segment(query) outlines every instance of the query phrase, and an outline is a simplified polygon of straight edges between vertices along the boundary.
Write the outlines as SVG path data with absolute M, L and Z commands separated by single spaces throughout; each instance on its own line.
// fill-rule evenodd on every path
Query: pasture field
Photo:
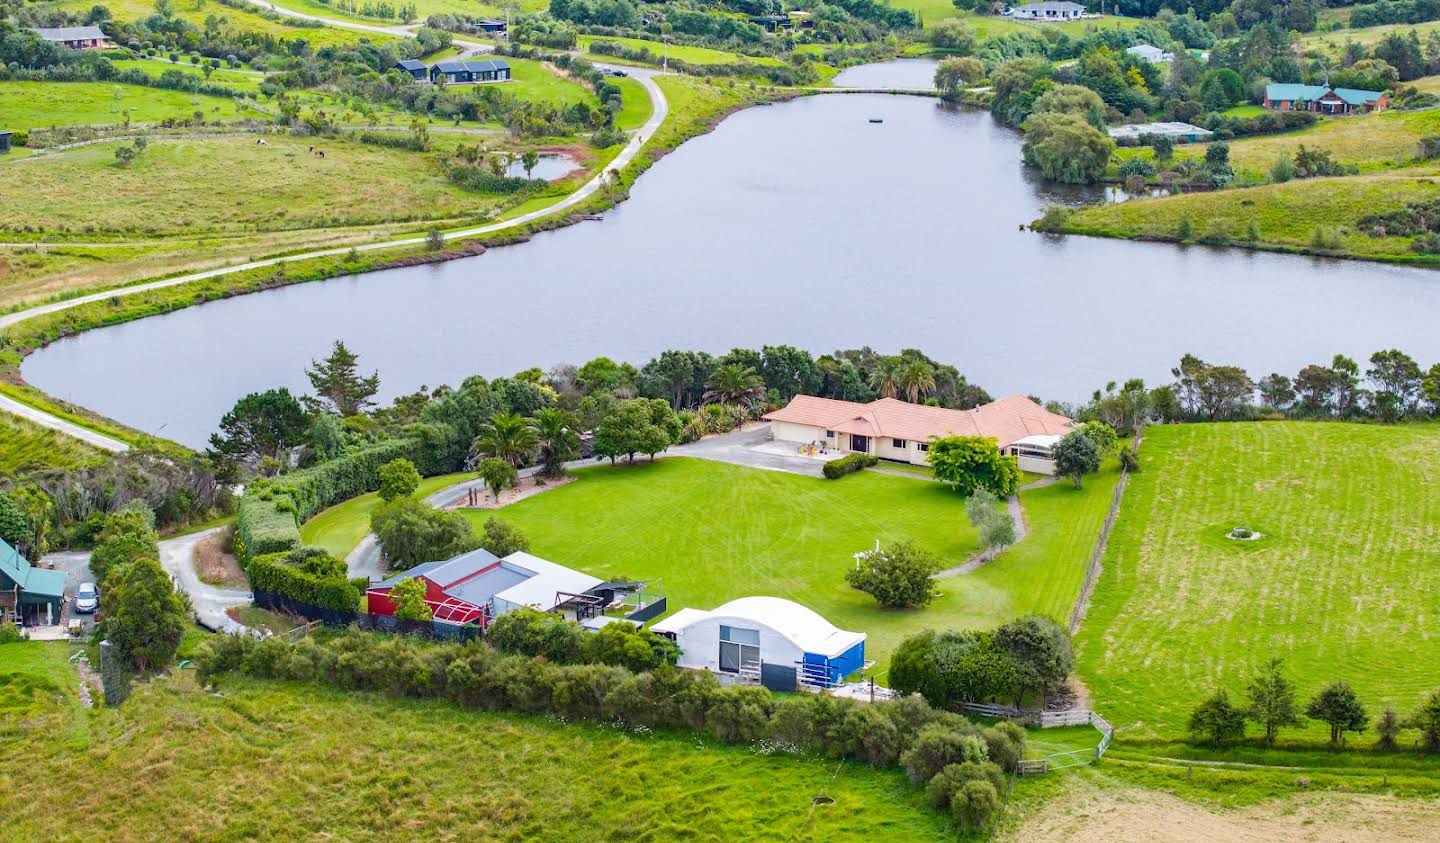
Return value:
M 1368 259 L 1429 262 L 1432 257 L 1413 253 L 1407 237 L 1373 237 L 1355 230 L 1354 223 L 1367 214 L 1396 210 L 1408 203 L 1432 200 L 1437 196 L 1437 171 L 1433 168 L 1412 168 L 1357 176 L 1299 180 L 1244 189 L 1192 193 L 1091 206 L 1073 212 L 1061 228 L 1064 232 L 1126 238 L 1174 239 L 1182 217 L 1190 217 L 1195 239 L 1213 237 L 1222 242 L 1242 243 L 1252 220 L 1257 224 L 1260 247 L 1288 250 L 1308 250 L 1314 245 L 1316 230 L 1324 226 L 1334 233 L 1339 247 L 1327 250 Z
M 1217 687 L 1240 695 L 1253 670 L 1270 657 L 1282 656 L 1303 700 L 1333 679 L 1350 682 L 1373 715 L 1388 703 L 1407 713 L 1440 684 L 1440 638 L 1432 634 L 1435 595 L 1440 587 L 1440 425 L 1394 427 L 1334 423 L 1268 422 L 1151 427 L 1141 450 L 1145 470 L 1131 480 L 1085 625 L 1077 641 L 1078 671 L 1124 739 L 1181 737 L 1191 707 Z M 1321 742 L 1326 730 L 1314 726 L 1290 732 L 1290 741 Z M 1264 534 L 1255 542 L 1232 541 L 1225 534 L 1239 524 Z
M 408 220 L 443 220 L 475 215 L 498 204 L 498 197 L 469 193 L 449 183 L 432 156 L 336 139 L 324 140 L 325 159 L 307 153 L 315 139 L 273 135 L 260 147 L 251 135 L 205 139 L 154 139 L 129 168 L 116 165 L 113 152 L 118 142 L 96 144 L 0 168 L 0 192 L 15 199 L 11 204 L 29 232 L 65 233 L 80 240 L 91 236 L 237 233 L 249 231 L 367 225 Z M 216 185 L 232 185 L 234 189 L 216 189 Z
M 202 69 L 186 60 L 173 63 L 167 60 L 142 59 L 122 59 L 111 61 L 118 70 L 139 70 L 155 78 L 167 70 L 175 70 L 204 79 L 204 73 Z M 241 90 L 250 91 L 257 90 L 264 77 L 254 71 L 242 71 L 223 67 L 217 70 L 213 70 L 209 80 L 212 83 L 221 84 Z
M 123 123 L 127 110 L 133 122 L 157 122 L 168 118 L 190 119 L 196 111 L 202 112 L 207 120 L 230 120 L 246 117 L 264 117 L 263 113 L 230 99 L 157 88 L 96 82 L 56 82 L 0 81 L 0 114 L 4 114 L 7 127 L 28 129 L 70 125 L 111 125 Z
M 856 552 L 896 540 L 912 540 L 941 558 L 947 567 L 960 564 L 977 550 L 976 532 L 965 518 L 962 498 L 942 484 L 866 471 L 833 481 L 679 457 L 667 457 L 652 463 L 580 469 L 577 481 L 497 510 L 461 510 L 478 529 L 492 514 L 525 530 L 536 554 L 600 577 L 658 580 L 673 610 L 688 606 L 705 610 L 744 595 L 774 595 L 806 604 L 839 627 L 868 633 L 867 657 L 876 660 L 879 678 L 891 650 L 907 635 L 928 628 L 990 628 L 1032 610 L 1067 619 L 1118 471 L 1108 469 L 1079 492 L 1061 484 L 1021 493 L 1034 534 L 976 572 L 940 579 L 942 594 L 925 610 L 881 610 L 870 596 L 850 588 L 843 580 Z
M 52 468 L 69 468 L 100 461 L 102 456 L 100 451 L 70 436 L 58 433 L 6 412 L 0 412 L 0 476 L 20 472 Z
M 782 65 L 781 59 L 767 56 L 755 57 L 704 47 L 670 44 L 668 50 L 668 57 L 699 65 L 747 62 L 757 64 Z M 660 66 L 663 43 L 637 38 L 579 35 L 576 47 L 590 60 L 605 63 L 636 64 L 620 58 L 590 52 L 589 45 L 595 41 L 606 41 L 619 44 L 631 49 L 648 49 L 654 56 L 653 61 L 645 64 Z
M 331 0 L 325 3 L 318 0 L 273 0 L 272 5 L 321 17 L 365 23 L 398 26 L 401 22 L 393 19 L 385 20 L 363 16 L 359 11 L 363 6 L 363 0 Z M 410 23 L 418 23 L 432 15 L 458 13 L 473 16 L 487 15 L 499 19 L 505 19 L 505 4 L 499 0 L 489 3 L 478 0 L 414 0 L 418 19 Z M 531 13 L 548 9 L 549 0 L 518 0 L 517 6 L 520 12 Z M 484 40 L 478 36 L 467 36 L 472 40 Z
M 268 19 L 259 13 L 259 5 L 255 11 L 210 3 L 205 0 L 188 0 L 174 4 L 173 16 L 203 28 L 205 19 L 211 15 L 224 19 L 221 30 L 247 31 L 268 34 L 281 39 L 305 39 L 314 50 L 329 46 L 356 44 L 364 42 L 376 43 L 391 40 L 392 36 L 371 32 L 357 32 L 329 26 L 303 26 L 296 22 Z M 110 10 L 114 18 L 124 21 L 142 20 L 154 14 L 153 0 L 105 0 L 103 4 Z M 52 4 L 59 9 L 83 14 L 95 4 L 90 0 L 57 0 Z
M 28 643 L 0 646 L 0 814 L 7 817 L 7 838 L 19 840 L 69 839 L 79 827 L 103 839 L 310 839 L 321 837 L 359 841 L 405 839 L 782 839 L 954 840 L 950 818 L 925 806 L 922 793 L 895 771 L 711 743 L 692 734 L 647 733 L 458 708 L 447 702 L 398 699 L 309 685 L 223 677 L 217 695 L 196 688 L 190 671 L 178 671 L 139 686 L 121 708 L 82 709 L 74 699 L 68 645 Z M 836 804 L 813 809 L 810 797 L 824 791 Z
M 1440 30 L 1440 21 L 1429 21 L 1415 24 L 1394 24 L 1354 29 L 1348 28 L 1330 32 L 1313 32 L 1300 36 L 1297 46 L 1302 53 L 1317 50 L 1333 56 L 1341 56 L 1347 39 L 1366 47 L 1372 47 L 1392 33 L 1398 33 L 1408 37 L 1411 31 L 1415 31 L 1422 42 L 1434 31 Z

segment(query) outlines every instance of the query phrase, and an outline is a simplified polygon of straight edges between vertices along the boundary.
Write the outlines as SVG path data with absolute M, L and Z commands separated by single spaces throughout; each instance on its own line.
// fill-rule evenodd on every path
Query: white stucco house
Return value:
M 774 440 L 804 446 L 817 446 L 827 452 L 863 452 L 884 459 L 919 465 L 927 465 L 929 443 L 935 439 L 956 436 L 982 436 L 996 439 L 999 450 L 1019 456 L 1017 443 L 1027 437 L 1048 436 L 1057 440 L 1068 432 L 1073 420 L 1046 410 L 1025 395 L 1013 395 L 965 411 L 909 403 L 890 397 L 865 404 L 797 394 L 785 408 L 766 414 Z M 1030 453 L 1035 458 L 1021 465 L 1022 470 L 1053 475 L 1053 464 Z
M 1153 64 L 1168 63 L 1174 59 L 1174 54 L 1149 44 L 1140 44 L 1126 48 L 1125 52 L 1129 55 L 1149 62 Z
M 1065 0 L 1043 0 L 1043 2 L 1028 3 L 1014 8 L 1013 15 L 1016 19 L 1044 21 L 1057 21 L 1079 20 L 1083 15 L 1086 9 L 1083 5 Z
M 866 634 L 840 630 L 813 611 L 793 601 L 767 596 L 755 596 L 732 600 L 711 611 L 685 608 L 651 626 L 650 630 L 674 640 L 681 651 L 679 666 L 759 681 L 767 674 L 793 672 L 792 683 L 829 688 L 864 666 Z

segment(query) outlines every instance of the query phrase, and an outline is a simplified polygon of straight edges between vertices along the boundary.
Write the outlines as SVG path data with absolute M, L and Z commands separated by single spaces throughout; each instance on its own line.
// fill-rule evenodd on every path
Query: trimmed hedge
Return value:
M 258 555 L 251 558 L 247 570 L 252 589 L 276 593 L 295 601 L 328 610 L 353 614 L 359 609 L 360 592 L 355 583 L 346 577 L 344 563 L 334 559 L 319 548 L 300 548 L 286 552 Z
M 299 525 L 327 507 L 379 488 L 379 468 L 395 458 L 413 459 L 420 443 L 408 438 L 385 441 L 320 464 L 312 468 L 253 483 L 247 489 L 238 506 L 236 523 L 237 555 L 243 565 L 256 557 L 292 551 L 301 547 Z
M 853 453 L 846 456 L 826 462 L 823 467 L 823 474 L 828 479 L 838 479 L 849 473 L 855 472 L 878 463 L 878 457 L 862 453 Z

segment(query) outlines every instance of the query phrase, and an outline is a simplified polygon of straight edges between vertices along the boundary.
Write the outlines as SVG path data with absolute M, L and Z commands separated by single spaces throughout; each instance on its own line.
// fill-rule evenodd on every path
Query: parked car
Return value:
M 611 75 L 614 77 L 625 77 L 628 75 L 625 71 L 616 69 L 611 71 Z
M 94 583 L 86 582 L 81 584 L 77 590 L 74 607 L 77 613 L 94 613 L 98 607 L 98 592 Z

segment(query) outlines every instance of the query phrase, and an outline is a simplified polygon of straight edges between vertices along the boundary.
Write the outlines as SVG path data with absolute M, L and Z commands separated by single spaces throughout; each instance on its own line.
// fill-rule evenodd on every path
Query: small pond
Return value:
M 537 164 L 528 176 L 534 179 L 553 180 L 561 178 L 582 167 L 574 157 L 560 153 L 542 153 Z M 527 177 L 523 162 L 520 158 L 516 157 L 511 163 L 506 171 L 506 175 L 512 177 Z

